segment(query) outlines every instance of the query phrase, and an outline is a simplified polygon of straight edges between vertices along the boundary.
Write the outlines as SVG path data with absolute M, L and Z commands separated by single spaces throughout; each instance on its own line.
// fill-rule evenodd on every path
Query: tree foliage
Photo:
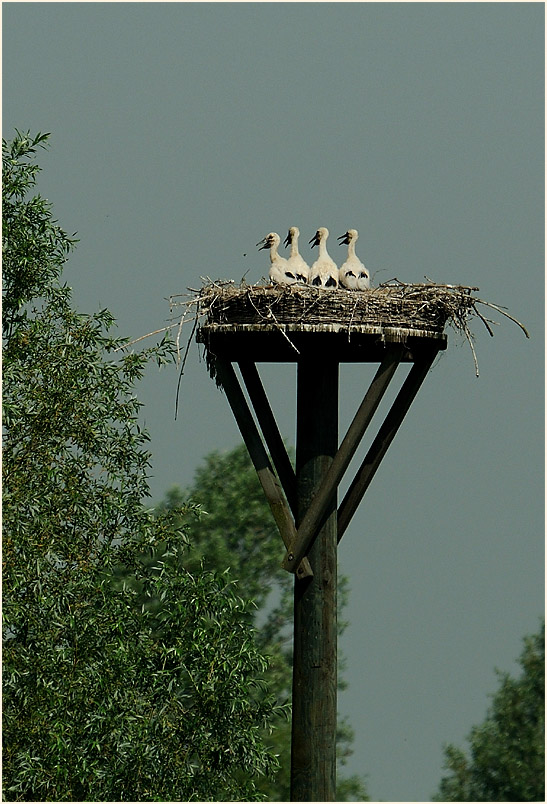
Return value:
M 519 660 L 523 673 L 517 678 L 513 678 L 507 673 L 498 672 L 500 684 L 483 723 L 473 728 L 469 736 L 469 754 L 452 745 L 445 746 L 445 768 L 449 773 L 442 779 L 436 801 L 543 801 L 545 790 L 544 757 L 544 677 L 545 653 L 544 627 L 537 634 L 525 638 L 523 651 Z
M 290 700 L 292 680 L 292 613 L 293 577 L 279 567 L 284 554 L 281 539 L 244 444 L 225 453 L 211 452 L 196 470 L 192 485 L 184 490 L 175 486 L 171 488 L 157 510 L 163 512 L 176 509 L 187 499 L 199 504 L 205 513 L 192 529 L 190 547 L 184 558 L 184 564 L 191 572 L 201 565 L 219 571 L 229 570 L 230 577 L 236 580 L 241 595 L 255 601 L 253 624 L 257 627 L 257 637 L 261 650 L 271 657 L 267 677 L 270 687 L 278 700 Z M 288 801 L 290 789 L 290 748 L 291 726 L 284 716 L 280 716 L 270 737 L 264 736 L 280 759 L 280 769 L 275 778 L 263 778 L 258 786 L 269 800 Z M 339 773 L 337 800 L 368 800 L 363 780 L 358 775 L 344 778 Z M 340 771 L 352 752 L 353 731 L 345 720 L 338 723 L 337 749 Z M 346 625 L 340 615 L 347 597 L 347 579 L 342 576 L 339 580 L 339 633 Z M 339 659 L 339 668 L 343 670 L 343 659 Z
M 166 341 L 136 355 L 123 347 L 128 342 L 111 336 L 114 320 L 107 310 L 88 316 L 72 310 L 71 290 L 59 280 L 74 241 L 54 222 L 49 202 L 31 193 L 37 177 L 36 150 L 46 145 L 48 135 L 17 134 L 12 142 L 3 142 L 4 361 L 3 558 L 3 797 L 8 800 L 246 800 L 260 798 L 255 780 L 275 770 L 278 763 L 262 737 L 280 710 L 264 688 L 267 662 L 255 644 L 248 607 L 227 575 L 197 566 L 192 573 L 180 563 L 192 524 L 198 524 L 199 507 L 188 505 L 159 515 L 142 506 L 149 493 L 147 436 L 138 423 L 140 405 L 133 390 L 151 358 L 162 364 L 171 357 Z

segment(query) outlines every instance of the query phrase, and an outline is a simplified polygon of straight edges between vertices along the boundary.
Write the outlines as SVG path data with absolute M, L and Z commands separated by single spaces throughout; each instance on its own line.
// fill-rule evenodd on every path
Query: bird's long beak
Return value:
M 287 236 L 284 241 L 283 245 L 286 246 L 290 243 L 292 242 L 290 232 L 287 235 Z
M 346 232 L 345 234 L 337 238 L 340 242 L 339 245 L 347 244 L 348 242 L 348 233 Z
M 258 246 L 260 247 L 259 250 L 262 250 L 267 248 L 268 247 L 267 238 L 264 238 L 256 244 L 257 248 Z
M 316 233 L 313 238 L 309 241 L 309 244 L 311 244 L 311 247 L 317 246 L 319 242 L 319 237 L 317 233 Z

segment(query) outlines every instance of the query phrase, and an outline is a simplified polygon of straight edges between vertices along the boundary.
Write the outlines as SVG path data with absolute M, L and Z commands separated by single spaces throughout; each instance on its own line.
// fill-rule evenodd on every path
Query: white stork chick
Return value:
M 269 277 L 273 283 L 288 284 L 292 284 L 297 281 L 296 276 L 290 268 L 286 259 L 278 255 L 278 250 L 281 240 L 280 236 L 276 232 L 271 232 L 256 245 L 260 247 L 259 250 L 270 248 L 270 264 Z
M 338 280 L 339 272 L 335 263 L 327 252 L 326 243 L 329 233 L 328 229 L 324 227 L 320 227 L 313 238 L 309 241 L 312 247 L 319 245 L 319 253 L 318 258 L 311 267 L 310 272 L 309 283 L 317 287 L 334 288 L 338 287 Z
M 287 262 L 290 269 L 295 275 L 299 282 L 307 283 L 309 279 L 310 269 L 308 265 L 300 254 L 298 248 L 298 240 L 300 233 L 299 228 L 294 226 L 289 228 L 288 234 L 284 242 L 284 246 L 291 245 L 291 251 L 290 256 Z
M 364 290 L 370 288 L 370 278 L 369 273 L 365 266 L 356 255 L 355 250 L 355 245 L 358 238 L 358 231 L 354 229 L 349 229 L 346 233 L 338 238 L 340 242 L 339 245 L 348 245 L 348 253 L 347 258 L 339 270 L 339 277 L 340 285 L 351 290 Z

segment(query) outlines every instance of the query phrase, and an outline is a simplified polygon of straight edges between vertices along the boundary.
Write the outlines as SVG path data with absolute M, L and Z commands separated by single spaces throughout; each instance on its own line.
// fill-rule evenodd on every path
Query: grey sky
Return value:
M 62 227 L 82 238 L 64 273 L 83 312 L 108 307 L 118 319 L 120 334 L 136 337 L 164 325 L 169 312 L 165 297 L 200 285 L 200 276 L 258 281 L 268 268 L 267 254 L 254 246 L 267 232 L 299 225 L 304 244 L 321 224 L 330 228 L 329 253 L 341 262 L 335 238 L 349 227 L 360 229 L 358 252 L 377 283 L 393 277 L 477 285 L 482 298 L 505 306 L 530 329 L 531 341 L 505 318 L 492 340 L 479 321 L 474 325 L 481 376 L 475 379 L 471 351 L 458 335 L 449 334 L 449 347 L 430 373 L 341 545 L 339 569 L 350 577 L 349 626 L 341 640 L 349 686 L 338 701 L 356 731 L 355 750 L 347 771 L 368 774 L 369 793 L 375 800 L 427 801 L 440 780 L 443 741 L 462 743 L 471 726 L 481 720 L 497 683 L 494 666 L 513 671 L 523 635 L 536 630 L 543 607 L 543 224 L 543 52 L 544 8 L 542 3 L 157 3 L 3 3 L 4 137 L 11 138 L 14 128 L 52 131 L 51 150 L 42 156 L 41 192 L 51 199 Z M 172 484 L 186 485 L 200 459 L 212 449 L 229 449 L 241 440 L 227 403 L 192 348 L 183 380 L 179 418 L 173 421 L 176 370 L 150 371 L 140 392 L 154 456 L 152 489 L 155 500 Z M 269 366 L 263 372 L 283 434 L 294 442 L 294 366 Z M 341 436 L 375 367 L 347 366 L 341 371 Z

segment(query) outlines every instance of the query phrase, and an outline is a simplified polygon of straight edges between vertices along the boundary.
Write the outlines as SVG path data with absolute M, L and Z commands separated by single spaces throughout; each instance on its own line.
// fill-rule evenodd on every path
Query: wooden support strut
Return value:
M 297 507 L 296 486 L 296 476 L 278 427 L 262 383 L 255 363 L 251 361 L 239 361 L 239 367 L 252 404 L 277 473 L 279 479 L 292 512 L 296 516 Z
M 394 402 L 342 502 L 338 512 L 338 541 L 340 541 L 365 493 L 378 467 L 411 405 L 439 350 L 434 348 L 426 355 L 422 357 L 414 363 Z
M 296 529 L 287 503 L 283 495 L 244 395 L 239 384 L 231 362 L 217 356 L 217 374 L 225 392 L 259 479 L 284 543 L 287 548 L 294 542 L 296 535 Z M 314 576 L 308 560 L 304 558 L 298 567 L 297 572 L 299 578 Z
M 398 344 L 389 349 L 372 382 L 334 458 L 298 528 L 295 542 L 290 547 L 282 564 L 283 568 L 289 571 L 294 571 L 304 555 L 308 553 L 329 504 L 382 398 L 400 362 L 404 349 Z

